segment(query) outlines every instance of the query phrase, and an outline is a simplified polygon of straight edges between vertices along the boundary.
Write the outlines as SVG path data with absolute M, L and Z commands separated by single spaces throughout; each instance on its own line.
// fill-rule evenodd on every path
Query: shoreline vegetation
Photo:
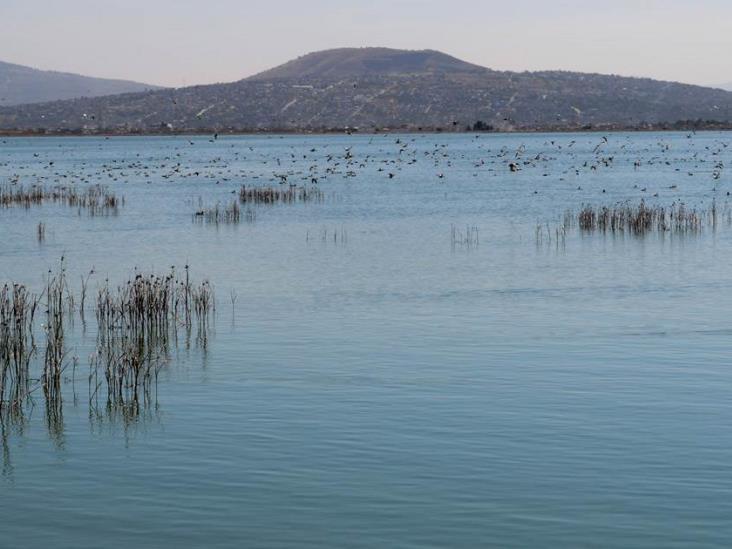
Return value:
M 429 127 L 406 125 L 395 127 L 384 127 L 356 128 L 349 127 L 333 128 L 224 128 L 217 127 L 173 129 L 166 127 L 138 129 L 126 128 L 76 128 L 56 129 L 38 128 L 33 130 L 8 128 L 0 130 L 0 137 L 69 136 L 73 137 L 88 136 L 93 137 L 132 136 L 184 136 L 216 134 L 221 136 L 254 135 L 313 135 L 360 134 L 365 135 L 388 134 L 509 134 L 532 133 L 600 133 L 644 132 L 713 131 L 732 131 L 732 121 L 694 120 L 681 120 L 675 122 L 653 123 L 642 123 L 635 125 L 612 124 L 539 126 L 527 127 L 520 126 L 495 128 L 480 121 L 470 124 L 442 127 Z

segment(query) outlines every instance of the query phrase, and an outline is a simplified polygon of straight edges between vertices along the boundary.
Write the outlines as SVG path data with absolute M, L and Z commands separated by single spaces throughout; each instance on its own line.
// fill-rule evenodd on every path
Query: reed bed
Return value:
M 113 290 L 107 284 L 100 289 L 97 297 L 96 312 L 98 327 L 97 349 L 91 360 L 90 391 L 95 397 L 102 386 L 106 387 L 108 401 L 116 407 L 150 402 L 157 384 L 157 373 L 167 359 L 171 340 L 177 337 L 178 326 L 184 327 L 188 335 L 193 325 L 198 326 L 198 338 L 205 342 L 210 317 L 215 308 L 215 300 L 213 288 L 207 280 L 197 284 L 191 283 L 187 266 L 184 277 L 179 278 L 174 269 L 165 276 L 137 274 L 133 279 Z
M 0 412 L 5 408 L 16 408 L 20 406 L 30 391 L 30 361 L 36 349 L 33 334 L 33 326 L 35 315 L 39 302 L 39 298 L 28 291 L 24 286 L 15 284 L 11 285 L 5 284 L 0 292 Z
M 0 187 L 0 206 L 9 207 L 20 206 L 26 208 L 40 205 L 45 201 L 50 199 L 50 194 L 43 186 L 32 186 L 28 188 L 22 185 L 6 184 Z
M 97 400 L 100 393 L 107 393 L 107 410 L 131 419 L 156 399 L 157 374 L 168 359 L 170 350 L 178 341 L 178 329 L 184 328 L 188 343 L 193 328 L 197 328 L 197 340 L 205 347 L 210 321 L 216 306 L 213 286 L 207 281 L 192 283 L 187 265 L 181 276 L 173 269 L 165 276 L 137 274 L 129 281 L 113 288 L 106 282 L 99 290 L 95 304 L 98 327 L 96 348 L 89 361 L 89 393 L 91 410 L 99 410 L 92 401 Z M 58 444 L 63 444 L 63 413 L 62 390 L 65 372 L 71 370 L 70 378 L 73 386 L 78 359 L 69 360 L 69 347 L 66 342 L 68 326 L 77 310 L 83 316 L 84 296 L 79 307 L 70 289 L 62 258 L 60 271 L 50 271 L 41 295 L 32 294 L 24 285 L 7 284 L 0 289 L 0 420 L 8 419 L 11 414 L 22 416 L 25 405 L 32 403 L 31 394 L 41 388 L 45 399 L 45 411 L 48 430 Z M 34 338 L 34 326 L 41 303 L 46 308 L 42 324 L 45 340 L 44 351 L 35 359 L 38 351 Z M 83 297 L 93 270 L 81 280 Z
M 147 333 L 163 333 L 180 322 L 189 326 L 193 319 L 200 323 L 206 323 L 211 312 L 215 310 L 214 290 L 206 279 L 199 284 L 191 284 L 188 266 L 183 277 L 179 277 L 173 268 L 166 276 L 137 274 L 133 279 L 113 290 L 107 284 L 100 289 L 97 297 L 96 314 L 100 332 L 122 328 Z
M 242 220 L 252 224 L 256 219 L 256 212 L 248 207 L 243 213 L 237 200 L 233 200 L 228 205 L 222 206 L 219 202 L 213 207 L 200 209 L 195 212 L 193 216 L 193 221 L 208 225 L 211 224 L 215 225 L 224 224 L 239 224 Z
M 121 330 L 115 333 L 107 334 L 99 340 L 96 351 L 90 359 L 90 401 L 95 400 L 101 386 L 106 385 L 107 407 L 124 409 L 130 406 L 137 408 L 141 405 L 146 405 L 153 401 L 154 394 L 156 393 L 158 373 L 167 358 L 167 342 L 134 332 Z M 91 387 L 92 379 L 96 385 Z M 98 380 L 101 373 L 102 381 Z
M 479 230 L 477 226 L 467 225 L 463 231 L 453 224 L 451 227 L 451 244 L 453 248 L 457 246 L 476 247 L 479 245 Z
M 291 185 L 288 187 L 252 187 L 242 186 L 239 192 L 239 200 L 241 204 L 273 204 L 305 202 L 323 202 L 325 195 L 321 190 L 314 186 L 308 187 Z
M 46 289 L 47 302 L 45 332 L 46 336 L 46 344 L 43 370 L 41 379 L 44 392 L 47 402 L 47 407 L 60 407 L 61 391 L 61 377 L 66 366 L 65 326 L 64 326 L 67 307 L 69 312 L 73 312 L 74 302 L 68 287 L 65 270 L 62 262 L 60 270 L 57 274 L 49 273 Z
M 0 187 L 0 206 L 7 208 L 14 207 L 22 207 L 28 209 L 35 206 L 40 206 L 46 203 L 58 204 L 77 209 L 80 215 L 83 210 L 90 216 L 109 215 L 116 215 L 120 207 L 124 205 L 124 197 L 119 197 L 105 186 L 99 185 L 93 185 L 81 190 L 73 186 L 54 186 L 50 188 L 38 185 L 27 187 L 21 184 L 6 184 Z
M 33 331 L 36 312 L 44 293 L 46 298 L 46 320 L 43 326 L 46 337 L 45 351 L 43 356 L 39 382 L 45 396 L 47 411 L 58 410 L 61 404 L 61 377 L 66 365 L 66 350 L 64 338 L 64 327 L 66 312 L 73 310 L 73 301 L 68 288 L 62 259 L 61 270 L 57 273 L 50 272 L 43 294 L 39 296 L 30 293 L 25 286 L 16 284 L 3 286 L 0 296 L 0 412 L 6 407 L 19 407 L 35 388 L 31 386 L 31 359 L 37 351 Z
M 612 206 L 595 207 L 588 205 L 582 207 L 577 216 L 577 222 L 580 230 L 584 232 L 623 233 L 629 233 L 635 235 L 643 235 L 651 233 L 697 234 L 702 231 L 705 226 L 716 226 L 718 219 L 718 213 L 715 203 L 707 210 L 692 209 L 681 203 L 675 203 L 668 207 L 660 206 L 649 206 L 642 201 L 637 205 L 623 203 Z
M 561 222 L 556 225 L 537 223 L 535 234 L 537 245 L 550 244 L 555 243 L 559 246 L 564 246 L 571 231 L 577 229 L 583 234 L 598 233 L 617 235 L 629 235 L 640 237 L 652 234 L 662 235 L 695 236 L 708 229 L 714 231 L 721 225 L 732 226 L 732 209 L 727 201 L 720 208 L 714 201 L 707 207 L 690 207 L 681 202 L 675 202 L 668 206 L 653 205 L 649 206 L 642 200 L 636 205 L 625 201 L 611 206 L 601 206 L 583 205 L 578 212 L 567 210 L 563 215 Z
M 242 222 L 252 223 L 256 221 L 256 211 L 250 206 L 300 203 L 307 202 L 324 202 L 324 193 L 316 187 L 308 187 L 291 185 L 287 187 L 252 187 L 242 186 L 239 191 L 238 198 L 225 204 L 219 203 L 212 207 L 202 207 L 199 200 L 199 209 L 194 212 L 192 221 L 208 225 L 231 224 L 238 224 Z M 247 206 L 246 210 L 242 210 L 242 206 Z

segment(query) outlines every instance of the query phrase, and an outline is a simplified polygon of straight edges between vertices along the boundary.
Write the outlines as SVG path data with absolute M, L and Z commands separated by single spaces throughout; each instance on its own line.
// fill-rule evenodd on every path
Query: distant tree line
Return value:
M 482 121 L 483 120 L 477 120 L 473 125 L 469 125 L 466 127 L 466 131 L 483 132 L 487 132 L 494 131 L 495 127 Z

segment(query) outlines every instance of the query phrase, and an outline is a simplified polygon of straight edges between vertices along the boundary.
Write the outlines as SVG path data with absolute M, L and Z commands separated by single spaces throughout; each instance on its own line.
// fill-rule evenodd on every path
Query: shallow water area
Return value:
M 77 294 L 89 271 L 86 323 L 75 312 L 67 330 L 68 360 L 78 358 L 77 370 L 64 372 L 62 418 L 51 421 L 38 391 L 20 417 L 3 415 L 0 546 L 38 548 L 55 543 L 71 547 L 457 547 L 494 546 L 724 547 L 732 537 L 732 421 L 730 353 L 732 346 L 732 231 L 727 203 L 732 186 L 732 134 L 711 133 L 250 136 L 228 137 L 0 138 L 0 185 L 103 186 L 125 200 L 113 214 L 96 216 L 60 203 L 0 208 L 0 279 L 43 291 L 47 274 L 64 258 L 70 289 Z M 103 398 L 90 405 L 88 361 L 98 335 L 92 305 L 106 280 L 114 286 L 143 273 L 182 272 L 186 264 L 195 280 L 209 279 L 216 291 L 216 308 L 205 343 L 183 333 L 158 375 L 155 398 L 131 415 L 108 405 Z M 562 225 L 566 211 L 642 202 L 665 207 L 682 203 L 701 212 L 719 211 L 718 222 L 692 234 L 583 231 Z M 321 199 L 272 204 L 241 204 L 241 223 L 204 223 L 195 212 L 236 201 L 241 187 L 318 187 Z M 37 239 L 38 222 L 45 223 L 45 239 Z

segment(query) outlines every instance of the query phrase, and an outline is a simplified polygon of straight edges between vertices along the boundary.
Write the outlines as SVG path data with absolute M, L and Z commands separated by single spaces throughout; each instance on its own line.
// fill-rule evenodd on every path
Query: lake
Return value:
M 731 133 L 246 136 L 0 138 L 0 186 L 88 187 L 97 183 L 124 200 L 114 215 L 94 215 L 59 202 L 0 208 L 0 279 L 43 292 L 48 273 L 65 265 L 69 290 L 77 296 L 89 271 L 86 320 L 69 312 L 60 412 L 50 417 L 41 389 L 33 391 L 20 410 L 2 413 L 0 546 L 21 548 L 227 547 L 725 547 L 732 538 L 732 268 L 732 230 L 729 217 Z M 107 393 L 91 395 L 90 360 L 98 338 L 94 309 L 100 287 L 115 287 L 140 273 L 182 273 L 187 264 L 193 280 L 210 280 L 217 298 L 204 341 L 180 337 L 159 369 L 153 397 L 133 410 L 107 405 Z M 583 206 L 640 205 L 684 205 L 705 217 L 713 206 L 720 219 L 695 231 L 583 231 L 571 222 Z M 240 223 L 208 223 L 200 212 L 237 202 L 240 187 L 315 188 L 312 200 L 242 204 Z M 34 330 L 38 350 L 30 366 L 35 388 L 43 360 L 45 309 L 42 299 Z

